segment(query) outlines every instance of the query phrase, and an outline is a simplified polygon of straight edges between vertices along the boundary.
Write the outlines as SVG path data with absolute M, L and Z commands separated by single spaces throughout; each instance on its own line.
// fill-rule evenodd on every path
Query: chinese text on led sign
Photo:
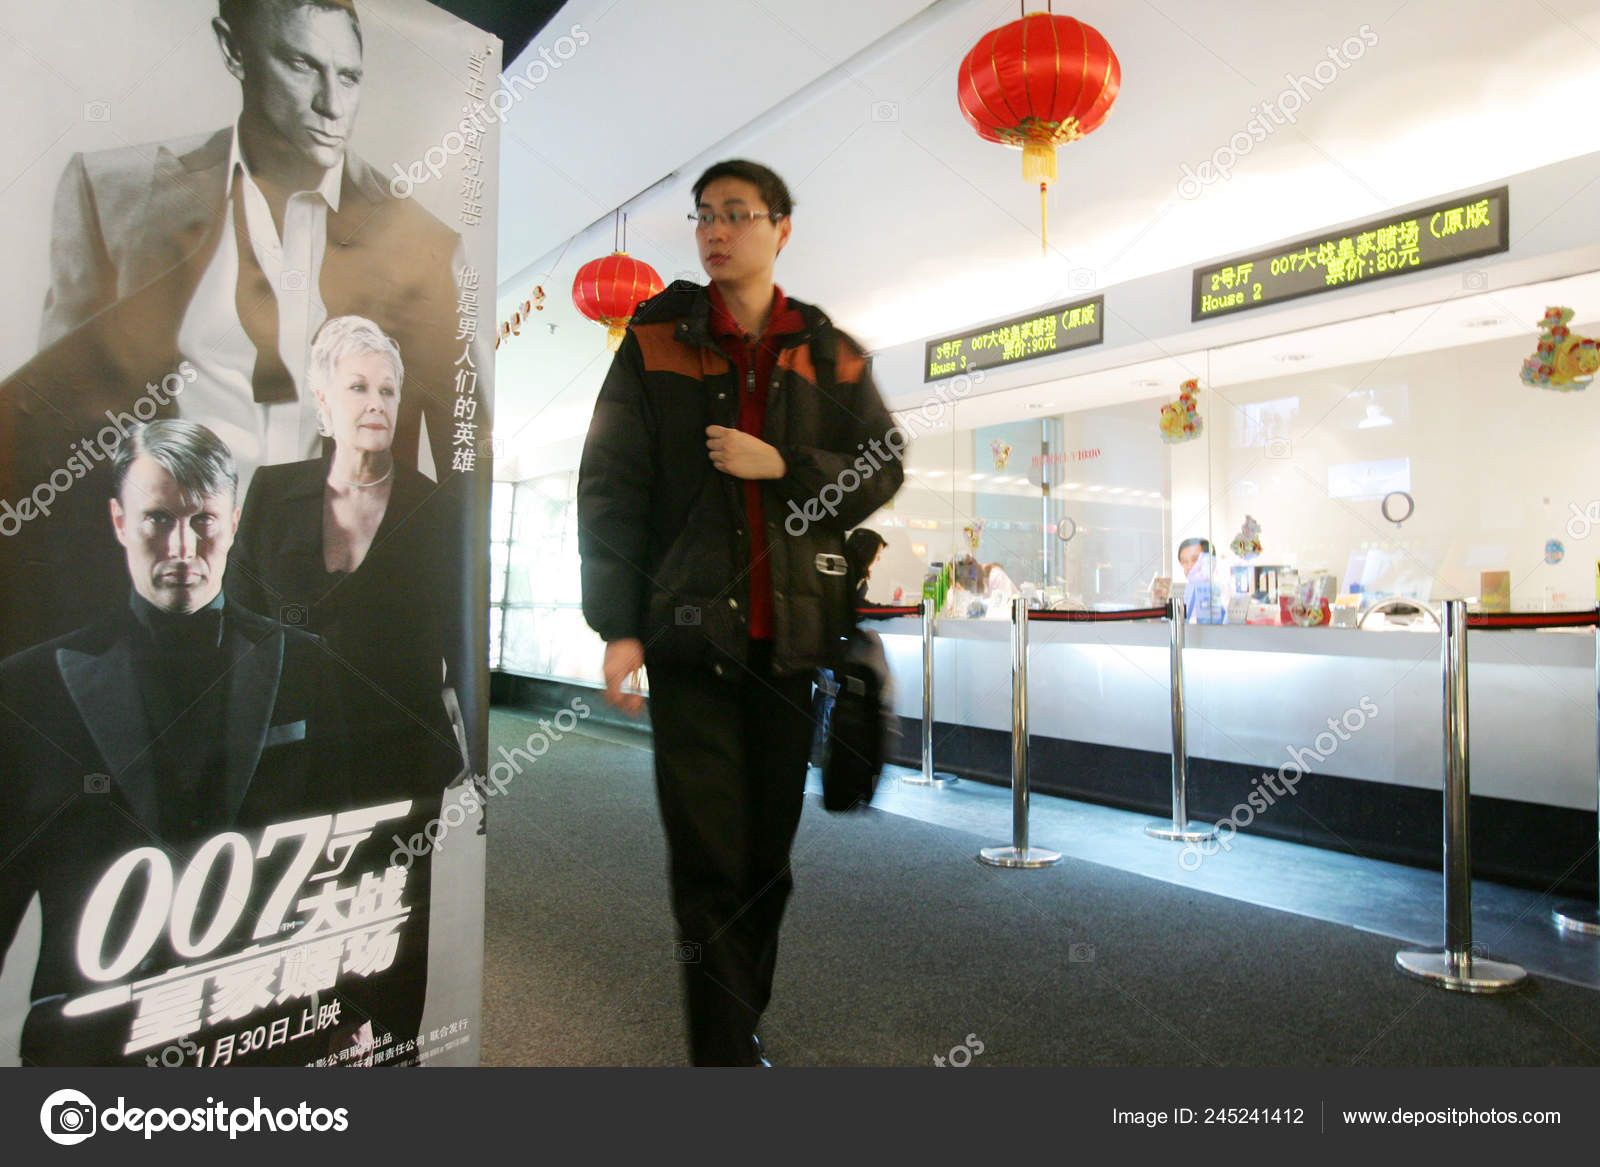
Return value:
M 1503 187 L 1410 212 L 1391 216 L 1348 230 L 1327 233 L 1267 251 L 1194 270 L 1192 319 L 1198 321 L 1300 297 L 1508 250 L 1508 188 Z
M 1104 337 L 1103 295 L 1062 305 L 975 331 L 927 342 L 925 352 L 925 381 L 931 381 L 976 369 L 985 369 L 1101 343 Z

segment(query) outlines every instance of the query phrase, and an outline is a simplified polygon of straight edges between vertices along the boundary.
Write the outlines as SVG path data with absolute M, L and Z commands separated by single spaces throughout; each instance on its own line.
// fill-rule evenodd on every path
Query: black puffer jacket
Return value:
M 639 307 L 602 387 L 583 453 L 577 494 L 585 619 L 606 641 L 635 637 L 643 642 L 650 667 L 726 669 L 746 655 L 750 545 L 741 481 L 714 469 L 708 457 L 705 429 L 712 424 L 738 428 L 738 376 L 709 331 L 710 300 L 707 288 L 681 280 Z M 863 352 L 816 308 L 790 299 L 805 321 L 805 330 L 783 338 L 768 396 L 763 439 L 779 449 L 787 468 L 784 478 L 761 483 L 774 594 L 774 670 L 788 675 L 834 664 L 853 617 L 844 556 L 844 534 L 893 497 L 903 481 L 900 434 L 885 441 L 895 424 L 871 382 Z

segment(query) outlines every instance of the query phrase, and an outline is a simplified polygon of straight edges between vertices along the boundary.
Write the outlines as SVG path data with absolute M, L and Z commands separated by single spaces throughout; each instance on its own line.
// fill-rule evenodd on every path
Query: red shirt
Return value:
M 773 384 L 780 337 L 804 330 L 804 321 L 799 311 L 789 306 L 781 289 L 774 284 L 774 298 L 766 327 L 760 339 L 746 334 L 728 310 L 716 284 L 710 284 L 710 328 L 714 338 L 735 369 L 741 389 L 738 429 L 753 436 L 762 437 L 769 395 L 766 387 Z M 770 639 L 773 635 L 773 592 L 760 481 L 745 480 L 744 488 L 747 528 L 750 533 L 749 616 L 748 633 L 751 639 Z

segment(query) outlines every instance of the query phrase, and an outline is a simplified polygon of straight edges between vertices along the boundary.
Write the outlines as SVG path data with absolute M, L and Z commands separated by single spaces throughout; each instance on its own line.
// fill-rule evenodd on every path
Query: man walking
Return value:
M 852 620 L 843 535 L 889 500 L 901 485 L 903 443 L 869 376 L 864 353 L 818 309 L 787 297 L 772 279 L 777 256 L 790 239 L 792 201 L 782 178 L 760 164 L 736 159 L 711 166 L 695 184 L 695 233 L 709 288 L 680 280 L 639 308 L 601 389 L 582 460 L 578 495 L 585 617 L 606 642 L 604 669 L 608 700 L 633 712 L 644 702 L 621 687 L 642 665 L 648 672 L 658 794 L 668 846 L 672 903 L 680 934 L 673 953 L 683 967 L 691 1058 L 695 1065 L 762 1065 L 755 1027 L 770 998 L 781 918 L 790 890 L 789 849 L 799 822 L 811 736 L 811 688 L 816 668 L 833 665 Z

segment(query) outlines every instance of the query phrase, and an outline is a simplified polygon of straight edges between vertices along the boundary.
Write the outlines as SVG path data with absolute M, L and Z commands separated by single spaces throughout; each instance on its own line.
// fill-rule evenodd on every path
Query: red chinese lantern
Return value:
M 1094 28 L 1070 17 L 1035 11 L 982 37 L 965 58 L 958 71 L 957 100 L 963 114 L 982 138 L 1023 150 L 1023 179 L 1040 183 L 1042 231 L 1044 235 L 1048 184 L 1057 178 L 1056 148 L 1097 130 L 1109 113 L 1120 89 L 1120 63 L 1105 38 Z
M 614 353 L 619 347 L 625 334 L 626 327 L 639 303 L 663 291 L 665 283 L 649 264 L 636 260 L 619 250 L 611 255 L 588 262 L 580 268 L 574 280 L 572 292 L 574 304 L 583 315 L 608 327 L 608 346 Z

